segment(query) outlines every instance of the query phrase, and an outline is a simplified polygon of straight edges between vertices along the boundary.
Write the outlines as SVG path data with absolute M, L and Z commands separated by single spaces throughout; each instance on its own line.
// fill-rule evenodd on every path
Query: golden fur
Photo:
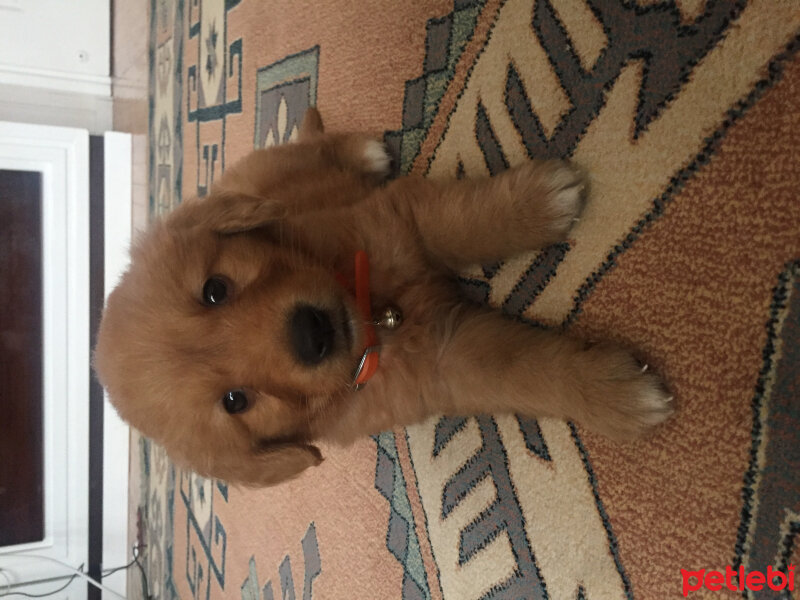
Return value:
M 188 200 L 151 228 L 132 250 L 132 265 L 106 303 L 95 354 L 95 369 L 122 417 L 164 446 L 172 458 L 205 475 L 250 485 L 270 485 L 291 477 L 323 460 L 314 440 L 346 444 L 359 437 L 438 414 L 516 413 L 530 417 L 549 416 L 572 419 L 608 436 L 625 439 L 642 433 L 669 417 L 671 405 L 656 375 L 645 373 L 628 352 L 611 344 L 588 344 L 556 332 L 536 329 L 460 299 L 453 274 L 466 265 L 494 260 L 563 240 L 581 208 L 583 183 L 576 169 L 561 161 L 531 161 L 489 179 L 440 183 L 408 176 L 383 185 L 388 159 L 381 145 L 365 136 L 324 134 L 317 111 L 310 110 L 297 143 L 255 152 L 225 172 L 206 198 Z M 379 370 L 362 391 L 351 388 L 353 372 L 364 348 L 364 325 L 351 296 L 337 280 L 337 273 L 352 279 L 354 253 L 363 248 L 370 258 L 372 306 L 398 305 L 406 318 L 397 331 L 378 330 L 381 349 Z M 300 303 L 347 316 L 335 332 L 333 351 L 315 367 L 303 364 L 292 350 L 289 316 Z M 213 274 L 228 281 L 229 297 L 219 307 L 203 304 L 203 286 Z M 229 390 L 242 390 L 249 402 L 245 411 L 229 415 L 221 399 Z

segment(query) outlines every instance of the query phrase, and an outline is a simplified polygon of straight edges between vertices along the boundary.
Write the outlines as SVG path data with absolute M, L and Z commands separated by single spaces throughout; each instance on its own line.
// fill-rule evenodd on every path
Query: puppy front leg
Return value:
M 640 435 L 667 419 L 672 412 L 670 399 L 657 376 L 643 370 L 630 353 L 612 344 L 591 345 L 555 332 L 536 329 L 511 320 L 494 312 L 469 307 L 449 339 L 444 342 L 436 372 L 436 382 L 431 400 L 442 405 L 429 408 L 452 415 L 465 415 L 481 413 L 513 413 L 528 417 L 555 417 L 573 420 L 613 439 L 629 439 Z
M 467 179 L 448 183 L 430 183 L 432 190 L 424 194 L 411 189 L 405 198 L 423 242 L 431 254 L 455 270 L 474 263 L 488 262 L 515 255 L 523 251 L 541 248 L 563 240 L 582 209 L 585 184 L 580 171 L 565 161 L 547 161 L 529 161 L 491 178 L 472 180 Z M 421 184 L 408 182 L 409 186 Z

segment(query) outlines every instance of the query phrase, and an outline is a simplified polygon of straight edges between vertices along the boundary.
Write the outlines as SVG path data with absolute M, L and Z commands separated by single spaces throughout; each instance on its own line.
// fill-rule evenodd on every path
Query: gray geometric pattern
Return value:
M 303 552 L 304 572 L 303 581 L 302 600 L 313 600 L 313 581 L 321 572 L 321 561 L 315 525 L 311 522 L 301 542 Z M 288 553 L 279 564 L 278 571 L 282 600 L 296 600 L 297 596 L 292 570 L 291 559 Z M 249 574 L 241 586 L 241 600 L 259 600 L 259 579 L 256 566 L 255 557 L 251 556 L 249 563 Z M 261 591 L 264 600 L 274 600 L 273 582 L 268 580 Z
M 431 596 L 414 523 L 414 519 L 407 494 L 405 482 L 400 465 L 393 433 L 385 432 L 373 437 L 377 444 L 377 456 L 375 476 L 375 487 L 390 504 L 390 509 L 386 540 L 386 546 L 404 568 L 403 590 L 403 600 L 416 599 L 429 600 Z

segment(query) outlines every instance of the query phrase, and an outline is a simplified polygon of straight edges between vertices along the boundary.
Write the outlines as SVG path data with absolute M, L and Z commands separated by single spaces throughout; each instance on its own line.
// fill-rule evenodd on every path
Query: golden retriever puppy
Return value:
M 463 302 L 454 276 L 463 266 L 491 261 L 562 241 L 582 208 L 583 180 L 575 169 L 563 161 L 531 161 L 489 179 L 437 182 L 409 176 L 384 184 L 390 161 L 382 144 L 365 136 L 324 134 L 318 113 L 312 109 L 306 116 L 297 143 L 256 151 L 225 172 L 206 198 L 185 201 L 134 244 L 130 268 L 107 301 L 94 358 L 96 371 L 122 418 L 164 446 L 173 459 L 207 476 L 254 486 L 276 484 L 323 460 L 315 439 L 346 444 L 360 437 L 438 414 L 516 413 L 523 416 L 569 418 L 618 440 L 639 435 L 665 420 L 671 413 L 670 399 L 653 373 L 645 372 L 628 351 L 610 344 L 592 344 L 516 322 L 490 309 Z

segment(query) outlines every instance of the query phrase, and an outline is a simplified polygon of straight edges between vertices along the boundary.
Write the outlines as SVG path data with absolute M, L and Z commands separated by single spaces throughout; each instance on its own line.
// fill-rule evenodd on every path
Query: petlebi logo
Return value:
M 689 593 L 704 588 L 711 591 L 718 591 L 724 588 L 733 591 L 761 591 L 767 589 L 775 591 L 795 591 L 795 565 L 790 565 L 785 569 L 775 569 L 771 566 L 767 567 L 766 573 L 759 571 L 750 571 L 746 574 L 742 565 L 736 571 L 730 566 L 726 566 L 724 573 L 720 571 L 703 569 L 692 571 L 681 568 L 682 584 L 682 593 L 684 597 L 688 597 Z

